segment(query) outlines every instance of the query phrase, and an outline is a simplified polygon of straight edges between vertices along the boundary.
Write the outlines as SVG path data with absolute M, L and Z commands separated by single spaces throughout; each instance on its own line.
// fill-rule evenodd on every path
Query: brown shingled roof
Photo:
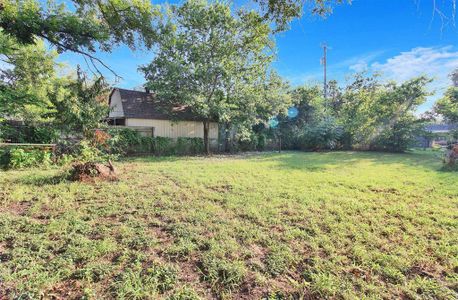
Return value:
M 183 105 L 171 107 L 160 101 L 154 94 L 146 92 L 116 88 L 120 93 L 125 118 L 157 119 L 164 120 L 200 121 L 204 120 L 202 118 L 192 112 L 190 108 Z

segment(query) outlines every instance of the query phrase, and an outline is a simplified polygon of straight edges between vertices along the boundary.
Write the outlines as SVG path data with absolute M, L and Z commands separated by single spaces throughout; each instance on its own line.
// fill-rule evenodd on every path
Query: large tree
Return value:
M 434 112 L 439 115 L 443 117 L 446 122 L 453 123 L 458 123 L 458 68 L 450 76 L 453 82 L 453 86 L 448 89 L 445 93 L 443 97 L 437 101 L 434 107 Z
M 158 43 L 158 50 L 151 64 L 141 68 L 148 82 L 147 86 L 164 102 L 174 105 L 188 105 L 203 121 L 205 149 L 209 154 L 209 143 L 208 134 L 210 121 L 214 120 L 225 123 L 252 124 L 260 114 L 273 113 L 282 108 L 283 98 L 279 96 L 274 99 L 270 97 L 275 92 L 281 93 L 283 84 L 275 74 L 267 76 L 269 65 L 273 58 L 272 50 L 274 45 L 270 38 L 271 31 L 269 26 L 256 12 L 244 12 L 232 13 L 228 5 L 217 2 L 209 4 L 203 1 L 189 1 L 180 6 L 171 6 L 168 12 L 168 18 L 161 27 L 162 38 Z M 271 89 L 270 93 L 265 93 L 266 89 Z
M 69 6 L 62 2 L 31 0 L 1 0 L 0 5 L 0 27 L 4 33 L 17 39 L 18 42 L 25 44 L 35 44 L 37 38 L 46 40 L 60 52 L 69 51 L 85 55 L 93 63 L 98 62 L 109 68 L 93 54 L 98 50 L 109 51 L 115 46 L 121 44 L 127 45 L 133 49 L 140 44 L 150 48 L 158 38 L 153 23 L 160 17 L 160 10 L 157 6 L 153 6 L 149 0 L 76 0 L 68 1 Z
M 0 119 L 6 116 L 32 120 L 37 120 L 45 117 L 45 113 L 51 105 L 47 96 L 50 87 L 56 79 L 57 64 L 55 60 L 57 56 L 56 51 L 48 51 L 43 42 L 38 42 L 34 45 L 21 45 L 11 38 L 5 35 L 0 30 L 0 48 L 6 50 L 1 53 L 0 58 L 2 65 L 0 72 Z
M 27 125 L 37 125 L 44 122 L 54 125 L 58 128 L 76 131 L 86 131 L 99 125 L 106 115 L 107 111 L 106 98 L 107 85 L 102 77 L 87 78 L 85 74 L 78 69 L 75 76 L 74 72 L 63 76 L 63 65 L 56 62 L 58 55 L 55 50 L 48 50 L 43 41 L 39 41 L 34 45 L 23 45 L 18 43 L 12 38 L 5 35 L 0 31 L 0 48 L 7 49 L 0 56 L 3 66 L 0 70 L 0 120 L 6 118 L 22 119 Z
M 395 82 L 381 83 L 375 77 L 367 77 L 357 74 L 351 84 L 347 86 L 342 96 L 342 107 L 339 113 L 339 120 L 345 130 L 345 142 L 348 147 L 380 149 L 392 151 L 404 151 L 412 141 L 416 133 L 421 127 L 422 120 L 415 116 L 415 112 L 419 105 L 423 104 L 429 94 L 425 87 L 431 80 L 424 77 L 415 78 L 399 84 Z

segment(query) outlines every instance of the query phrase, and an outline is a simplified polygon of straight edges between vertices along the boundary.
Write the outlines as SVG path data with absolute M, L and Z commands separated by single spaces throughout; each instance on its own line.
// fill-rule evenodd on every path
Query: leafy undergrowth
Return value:
M 58 169 L 11 171 L 0 173 L 0 298 L 6 298 L 167 299 L 246 299 L 353 298 L 456 299 L 458 290 L 458 173 L 440 172 L 440 162 L 428 152 L 399 155 L 376 153 L 288 153 L 205 158 L 159 158 L 129 160 L 118 164 L 121 181 L 87 183 L 69 182 L 58 178 Z

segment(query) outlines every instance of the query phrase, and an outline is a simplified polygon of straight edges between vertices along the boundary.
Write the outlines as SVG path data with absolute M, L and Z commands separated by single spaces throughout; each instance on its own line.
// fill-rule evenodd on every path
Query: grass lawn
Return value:
M 301 298 L 370 299 L 456 299 L 458 294 L 458 173 L 441 172 L 439 160 L 430 151 L 409 154 L 357 153 L 353 152 L 313 153 L 287 153 L 205 158 L 168 158 L 132 159 L 116 164 L 122 173 L 120 182 L 76 183 L 58 179 L 59 169 L 0 172 L 0 298 L 20 298 L 159 299 L 297 299 Z

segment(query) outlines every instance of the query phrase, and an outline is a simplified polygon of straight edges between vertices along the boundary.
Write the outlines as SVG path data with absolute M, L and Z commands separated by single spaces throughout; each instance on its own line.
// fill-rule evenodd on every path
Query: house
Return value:
M 448 142 L 453 142 L 452 140 L 453 138 L 451 132 L 458 129 L 458 124 L 429 124 L 425 126 L 425 131 L 429 134 L 426 136 L 420 137 L 419 142 L 422 148 L 426 148 L 431 147 L 435 145 L 442 146 L 446 146 Z
M 143 135 L 176 138 L 180 137 L 199 138 L 203 138 L 204 134 L 203 125 L 203 119 L 193 113 L 188 107 L 184 106 L 167 107 L 149 91 L 140 91 L 114 88 L 110 94 L 109 99 L 110 110 L 108 118 L 108 124 L 115 126 L 123 126 L 137 130 Z M 218 133 L 218 122 L 210 122 L 209 133 L 209 137 L 211 145 L 217 145 Z

